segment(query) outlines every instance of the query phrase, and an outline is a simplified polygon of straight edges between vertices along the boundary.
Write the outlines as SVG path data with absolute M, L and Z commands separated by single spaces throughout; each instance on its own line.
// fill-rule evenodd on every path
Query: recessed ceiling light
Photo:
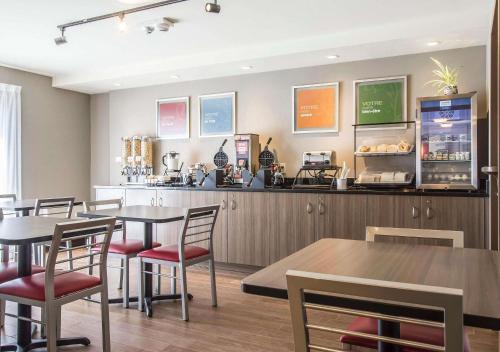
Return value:
M 328 54 L 327 59 L 338 59 L 339 57 L 339 55 L 329 55 Z
M 114 83 L 113 85 L 116 87 L 120 87 L 121 85 L 121 83 Z
M 427 46 L 437 46 L 442 43 L 438 41 L 431 41 L 427 43 Z
M 169 76 L 173 79 L 180 79 L 180 76 L 178 75 L 174 75 L 176 74 Z
M 246 66 L 242 66 L 241 69 L 244 70 L 250 70 L 254 67 L 248 65 Z

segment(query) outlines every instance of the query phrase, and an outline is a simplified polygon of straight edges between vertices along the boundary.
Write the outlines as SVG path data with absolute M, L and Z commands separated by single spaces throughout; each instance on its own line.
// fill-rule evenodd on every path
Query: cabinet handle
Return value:
M 221 208 L 224 209 L 226 209 L 226 201 L 224 200 L 222 200 Z
M 427 207 L 426 211 L 426 215 L 427 219 L 432 219 L 433 215 L 433 213 L 432 215 L 433 211 L 431 207 L 429 207 L 431 206 Z
M 152 196 L 151 201 L 151 206 L 154 206 L 154 199 Z
M 324 204 L 322 200 L 320 200 L 318 206 L 318 210 L 320 215 L 323 215 L 325 212 L 325 208 Z
M 412 218 L 416 219 L 418 216 L 418 209 L 414 206 L 412 206 Z
M 311 203 L 309 202 L 307 205 L 306 210 L 308 214 L 311 214 L 313 210 L 313 207 Z
M 234 210 L 236 209 L 236 201 L 233 199 L 231 202 L 231 209 Z
M 159 202 L 159 206 L 162 207 L 163 203 L 163 200 L 161 196 L 158 201 Z

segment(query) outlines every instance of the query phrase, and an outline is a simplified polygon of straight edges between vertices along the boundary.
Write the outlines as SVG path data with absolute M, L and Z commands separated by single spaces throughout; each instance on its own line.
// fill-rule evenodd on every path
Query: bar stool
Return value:
M 106 262 L 108 250 L 116 218 L 102 218 L 104 219 L 78 221 L 56 225 L 47 260 L 46 271 L 19 278 L 0 284 L 0 299 L 28 305 L 40 307 L 47 318 L 42 321 L 30 320 L 36 323 L 46 325 L 47 329 L 47 351 L 52 352 L 57 351 L 57 341 L 60 336 L 60 314 L 62 305 L 99 293 L 101 297 L 101 308 L 103 351 L 107 352 L 111 351 L 110 344 L 109 310 L 108 301 L 107 272 Z M 97 229 L 105 229 L 100 233 L 102 237 L 99 243 L 100 251 L 78 257 L 58 260 L 58 255 L 70 250 L 64 242 L 91 237 Z M 90 265 L 99 267 L 100 277 L 88 275 L 77 271 L 87 269 L 89 265 L 79 266 L 78 260 L 92 255 L 96 261 Z M 56 269 L 57 264 L 66 264 L 73 260 L 73 269 L 63 270 Z M 17 318 L 15 315 L 5 314 Z
M 182 317 L 185 322 L 189 320 L 186 272 L 186 267 L 208 261 L 211 281 L 211 286 L 212 306 L 217 307 L 217 301 L 215 271 L 213 248 L 213 232 L 220 206 L 216 205 L 187 209 L 185 214 L 183 226 L 178 238 L 178 243 L 174 245 L 163 246 L 138 253 L 138 277 L 139 307 L 142 311 L 142 305 L 144 297 L 144 274 L 163 276 L 171 278 L 171 289 L 175 294 L 176 280 L 180 280 L 182 307 Z M 144 271 L 144 263 L 158 264 L 172 267 L 170 275 Z M 179 269 L 180 277 L 176 276 L 176 269 Z M 204 247 L 194 244 L 204 243 Z
M 144 245 L 142 240 L 127 239 L 126 228 L 126 222 L 119 222 L 116 223 L 121 225 L 121 229 L 115 230 L 115 232 L 122 231 L 122 236 L 121 240 L 113 240 L 110 245 L 108 253 L 109 257 L 119 258 L 121 263 L 120 267 L 112 266 L 107 266 L 110 268 L 116 268 L 120 269 L 120 290 L 124 285 L 123 296 L 123 308 L 129 308 L 129 286 L 130 278 L 129 274 L 130 260 L 136 257 L 138 253 L 144 250 Z M 84 211 L 89 212 L 105 208 L 122 208 L 122 203 L 121 199 L 109 199 L 111 200 L 88 201 L 83 203 Z M 100 251 L 99 245 L 96 245 L 89 248 L 90 252 Z M 153 248 L 162 246 L 157 242 L 153 242 Z M 92 275 L 92 265 L 89 269 L 89 275 Z M 95 243 L 95 236 L 89 239 Z M 93 257 L 91 255 L 89 258 L 91 265 Z

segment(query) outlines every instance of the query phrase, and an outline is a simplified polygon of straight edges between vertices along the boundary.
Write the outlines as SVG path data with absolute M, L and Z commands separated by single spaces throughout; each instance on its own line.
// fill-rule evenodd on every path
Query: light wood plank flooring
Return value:
M 112 305 L 110 309 L 112 352 L 142 352 L 146 351 L 159 352 L 232 352 L 237 351 L 260 352 L 268 351 L 277 352 L 293 351 L 293 342 L 287 301 L 244 294 L 240 289 L 240 280 L 249 273 L 219 268 L 217 274 L 219 308 L 212 308 L 210 304 L 210 290 L 208 273 L 204 267 L 189 269 L 188 276 L 188 288 L 195 298 L 190 303 L 190 322 L 182 322 L 181 317 L 180 302 L 160 302 L 154 304 L 154 316 L 151 320 L 135 309 L 135 305 L 127 310 L 118 305 Z M 88 336 L 92 342 L 91 347 L 61 348 L 61 351 L 90 352 L 101 351 L 100 318 L 99 305 L 88 302 L 80 301 L 64 306 L 63 315 L 62 336 Z M 498 351 L 497 333 L 485 330 L 468 329 L 473 351 L 487 352 Z M 7 318 L 6 326 L 2 335 L 2 343 L 12 340 L 15 335 L 15 321 L 11 318 Z M 110 296 L 120 295 L 116 288 L 118 280 L 118 271 L 110 268 Z M 350 318 L 337 316 L 329 319 L 331 326 L 345 327 Z M 170 289 L 166 278 L 161 289 L 164 293 Z M 135 277 L 131 284 L 133 296 L 136 291 Z M 8 310 L 14 312 L 15 306 L 9 303 Z M 335 339 L 333 345 L 339 347 Z M 134 262 L 131 267 L 135 269 Z

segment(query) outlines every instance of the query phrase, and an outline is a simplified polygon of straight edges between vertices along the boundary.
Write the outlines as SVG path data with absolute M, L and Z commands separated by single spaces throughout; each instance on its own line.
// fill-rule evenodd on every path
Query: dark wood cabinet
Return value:
M 366 221 L 365 226 L 395 227 L 406 228 L 420 228 L 420 214 L 421 212 L 420 197 L 412 196 L 386 195 L 368 195 L 366 199 Z
M 361 240 L 365 240 L 366 206 L 367 197 L 364 195 L 324 194 L 318 194 L 317 229 L 317 234 L 316 239 L 329 238 L 337 238 Z
M 314 242 L 317 225 L 318 203 L 317 205 L 318 196 L 315 194 L 297 193 L 272 193 L 270 203 L 270 215 L 269 229 L 270 239 L 269 243 L 270 249 L 270 262 L 273 263 L 301 249 Z
M 265 266 L 269 264 L 269 226 L 272 221 L 269 210 L 270 202 L 270 193 L 264 192 L 228 192 L 228 229 L 227 233 L 228 261 L 230 263 L 260 266 Z
M 464 231 L 464 246 L 468 248 L 488 248 L 486 233 L 485 202 L 485 198 L 479 197 L 432 197 L 421 197 L 422 210 L 421 219 L 421 228 L 432 229 L 440 229 Z
M 227 238 L 228 228 L 227 230 L 228 209 L 227 205 L 228 203 L 227 196 L 228 196 L 227 192 L 207 191 L 192 191 L 190 192 L 185 192 L 191 194 L 190 201 L 190 206 L 195 207 L 219 204 L 220 208 L 217 220 L 215 225 L 213 237 L 213 243 L 215 260 L 218 262 L 227 262 L 228 259 L 227 254 Z

